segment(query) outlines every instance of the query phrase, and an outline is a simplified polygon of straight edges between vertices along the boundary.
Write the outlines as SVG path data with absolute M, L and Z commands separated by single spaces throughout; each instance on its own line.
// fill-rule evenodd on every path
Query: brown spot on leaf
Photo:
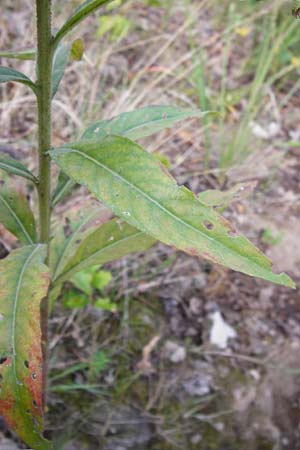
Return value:
M 65 224 L 63 229 L 64 231 L 64 236 L 67 238 L 71 236 L 72 234 L 72 229 L 70 224 L 70 220 L 67 216 L 65 219 Z

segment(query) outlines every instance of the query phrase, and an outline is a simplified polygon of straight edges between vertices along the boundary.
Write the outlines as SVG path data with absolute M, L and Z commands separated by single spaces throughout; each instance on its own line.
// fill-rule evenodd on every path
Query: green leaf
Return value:
M 101 270 L 103 271 L 96 272 L 93 277 L 92 280 L 92 286 L 96 289 L 101 291 L 104 288 L 109 285 L 110 282 L 112 278 L 112 276 L 111 272 Z
M 84 49 L 83 40 L 81 39 L 76 39 L 72 44 L 70 52 L 70 60 L 73 61 L 81 61 L 82 57 L 83 57 Z
M 101 309 L 105 311 L 116 312 L 117 310 L 117 305 L 111 301 L 108 297 L 104 297 L 106 298 L 99 298 L 95 301 L 93 306 L 96 308 L 97 308 Z
M 37 180 L 33 174 L 19 161 L 1 152 L 0 157 L 0 169 L 4 170 L 9 173 L 20 176 L 31 181 L 36 184 Z
M 54 286 L 56 281 L 62 273 L 63 269 L 73 257 L 84 238 L 93 232 L 95 228 L 98 228 L 100 224 L 107 220 L 111 214 L 104 207 L 97 207 L 92 210 L 84 209 L 78 213 L 78 211 L 71 213 L 64 218 L 63 222 L 57 230 L 55 230 L 54 237 L 51 242 L 50 261 L 51 278 Z
M 96 33 L 96 37 L 99 38 L 108 33 L 108 38 L 110 42 L 121 40 L 127 36 L 130 30 L 131 24 L 130 20 L 123 16 L 119 14 L 115 14 L 113 15 L 104 15 L 99 18 L 99 25 L 98 29 Z
M 0 261 L 0 377 L 1 381 L 0 400 L 0 412 L 10 428 L 31 448 L 44 450 L 51 449 L 50 443 L 42 437 L 43 425 L 42 386 L 42 361 L 40 315 L 40 305 L 42 300 L 47 294 L 49 279 L 48 268 L 43 264 L 46 256 L 46 246 L 42 245 L 34 246 L 26 246 L 13 252 L 5 259 Z
M 241 183 L 238 184 L 226 191 L 214 190 L 208 190 L 201 192 L 198 196 L 199 201 L 209 206 L 216 207 L 227 207 L 230 203 L 243 200 L 249 196 L 253 191 L 257 184 L 256 180 L 251 182 Z
M 52 79 L 52 97 L 53 99 L 59 87 L 61 81 L 63 77 L 69 60 L 72 61 L 77 61 L 81 60 L 83 53 L 83 43 L 81 39 L 77 39 L 71 44 L 59 44 L 55 51 L 53 60 Z
M 103 224 L 85 238 L 77 248 L 76 252 L 65 267 L 61 270 L 61 274 L 57 280 L 64 280 L 68 279 L 75 273 L 83 270 L 95 265 L 100 265 L 118 259 L 131 253 L 143 251 L 147 249 L 153 245 L 155 241 L 154 239 L 145 234 L 126 223 L 122 223 L 117 218 Z
M 86 295 L 91 296 L 93 292 L 93 288 L 92 283 L 93 277 L 98 267 L 89 267 L 89 268 L 82 270 L 79 272 L 73 275 L 69 280 L 75 287 L 85 293 Z
M 85 295 L 77 292 L 76 290 L 72 289 L 65 293 L 63 299 L 63 303 L 65 307 L 73 309 L 81 309 L 88 305 L 89 303 L 89 298 Z
M 69 32 L 83 20 L 94 12 L 100 7 L 105 4 L 110 2 L 112 0 L 86 0 L 81 4 L 67 20 L 60 30 L 56 33 L 54 40 L 54 45 L 57 45 L 64 36 Z
M 52 98 L 54 98 L 64 74 L 65 70 L 67 66 L 71 47 L 70 44 L 60 44 L 55 51 L 53 59 L 52 78 Z
M 110 360 L 103 351 L 98 351 L 100 352 L 97 352 L 92 355 L 89 367 L 89 375 L 93 377 L 97 377 L 102 372 L 103 372 L 110 362 Z
M 53 159 L 72 179 L 88 188 L 94 196 L 111 208 L 113 212 L 135 227 L 161 241 L 195 256 L 203 256 L 211 261 L 250 275 L 260 277 L 273 282 L 293 287 L 295 283 L 285 274 L 273 274 L 271 261 L 244 237 L 236 232 L 228 221 L 211 208 L 199 202 L 193 193 L 184 187 L 180 187 L 162 165 L 150 154 L 134 142 L 122 137 L 113 136 L 100 141 L 82 141 L 68 145 L 68 148 L 56 149 L 50 152 Z
M 51 202 L 53 207 L 69 194 L 75 185 L 75 183 L 62 171 L 60 171 L 58 178 L 57 185 L 54 190 L 52 194 Z
M 0 184 L 0 222 L 14 235 L 24 244 L 32 244 L 36 242 L 37 238 L 34 217 L 27 201 L 26 196 L 19 186 L 15 184 L 14 187 L 9 182 L 4 182 L 2 186 Z
M 0 83 L 9 82 L 13 82 L 11 81 L 18 82 L 24 84 L 28 86 L 35 92 L 36 92 L 36 86 L 27 76 L 20 72 L 14 69 L 12 69 L 8 67 L 0 66 Z
M 208 115 L 216 115 L 216 112 L 206 111 L 204 112 L 199 110 L 185 109 L 169 106 L 150 106 L 148 107 L 140 108 L 131 112 L 125 112 L 109 120 L 102 120 L 95 123 L 88 128 L 83 134 L 82 139 L 95 139 L 99 140 L 111 135 L 121 135 L 134 140 L 154 134 L 166 128 L 172 127 L 175 123 L 184 119 L 195 117 L 202 118 Z
M 0 53 L 0 57 L 12 59 L 25 60 L 35 60 L 36 56 L 36 54 L 35 50 L 29 49 L 30 50 L 16 51 L 1 51 Z

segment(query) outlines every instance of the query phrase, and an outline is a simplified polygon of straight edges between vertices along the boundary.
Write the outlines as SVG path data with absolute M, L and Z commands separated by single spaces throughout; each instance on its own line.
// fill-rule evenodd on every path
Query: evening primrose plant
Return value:
M 87 129 L 79 140 L 53 148 L 51 140 L 51 104 L 63 76 L 68 60 L 81 58 L 83 49 L 82 41 L 66 42 L 67 34 L 102 5 L 108 4 L 110 0 L 85 0 L 73 13 L 55 34 L 52 28 L 52 0 L 36 0 L 37 24 L 37 50 L 18 53 L 2 52 L 0 56 L 36 60 L 36 81 L 10 67 L 0 66 L 0 83 L 17 82 L 26 85 L 35 95 L 37 104 L 38 140 L 38 173 L 32 173 L 23 163 L 4 154 L 0 154 L 0 169 L 4 174 L 0 187 L 0 222 L 20 241 L 20 246 L 0 262 L 0 413 L 11 428 L 31 449 L 52 449 L 52 445 L 43 435 L 43 414 L 45 410 L 48 372 L 47 355 L 48 342 L 47 333 L 48 316 L 64 282 L 71 280 L 78 283 L 77 274 L 92 267 L 101 265 L 131 253 L 144 251 L 159 241 L 197 257 L 201 257 L 238 271 L 283 285 L 293 287 L 293 282 L 287 275 L 273 273 L 271 261 L 219 214 L 215 208 L 222 206 L 222 194 L 214 192 L 202 193 L 199 198 L 185 186 L 179 186 L 159 159 L 142 148 L 136 141 L 171 126 L 180 120 L 193 117 L 202 118 L 214 115 L 211 111 L 188 110 L 170 106 L 153 106 L 122 114 L 109 120 L 98 120 Z M 99 206 L 92 206 L 66 222 L 55 216 L 55 207 L 75 183 L 83 185 L 99 202 Z M 15 182 L 17 175 L 35 188 L 37 195 L 36 218 L 26 198 Z M 56 165 L 60 171 L 56 187 L 51 185 L 51 166 Z M 108 207 L 114 216 L 106 214 Z

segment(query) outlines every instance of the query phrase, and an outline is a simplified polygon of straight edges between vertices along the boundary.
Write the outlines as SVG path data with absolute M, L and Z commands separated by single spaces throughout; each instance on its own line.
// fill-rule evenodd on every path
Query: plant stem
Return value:
M 36 0 L 37 20 L 37 94 L 38 120 L 38 140 L 39 162 L 39 182 L 38 186 L 39 206 L 39 241 L 48 245 L 48 257 L 49 255 L 50 226 L 51 206 L 51 184 L 50 159 L 47 153 L 51 147 L 51 114 L 52 68 L 53 54 L 51 24 L 51 0 Z M 46 405 L 46 397 L 48 374 L 48 298 L 45 298 L 41 305 L 41 320 L 42 342 L 43 364 L 43 392 L 44 408 Z
M 50 159 L 47 153 L 51 147 L 51 89 L 52 67 L 53 52 L 52 47 L 51 20 L 51 0 L 37 0 L 37 29 L 38 43 L 37 74 L 38 96 L 37 94 L 38 110 L 38 136 L 39 158 L 39 198 L 40 242 L 45 243 L 49 243 L 50 233 L 50 216 L 51 212 L 50 205 Z

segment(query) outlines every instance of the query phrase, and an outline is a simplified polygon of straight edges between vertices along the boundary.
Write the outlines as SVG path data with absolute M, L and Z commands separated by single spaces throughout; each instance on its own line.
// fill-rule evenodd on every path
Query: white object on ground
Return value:
M 222 349 L 226 349 L 229 340 L 237 337 L 236 331 L 228 324 L 224 320 L 220 312 L 216 311 L 210 315 L 212 322 L 212 327 L 210 331 L 210 342 L 215 345 Z

